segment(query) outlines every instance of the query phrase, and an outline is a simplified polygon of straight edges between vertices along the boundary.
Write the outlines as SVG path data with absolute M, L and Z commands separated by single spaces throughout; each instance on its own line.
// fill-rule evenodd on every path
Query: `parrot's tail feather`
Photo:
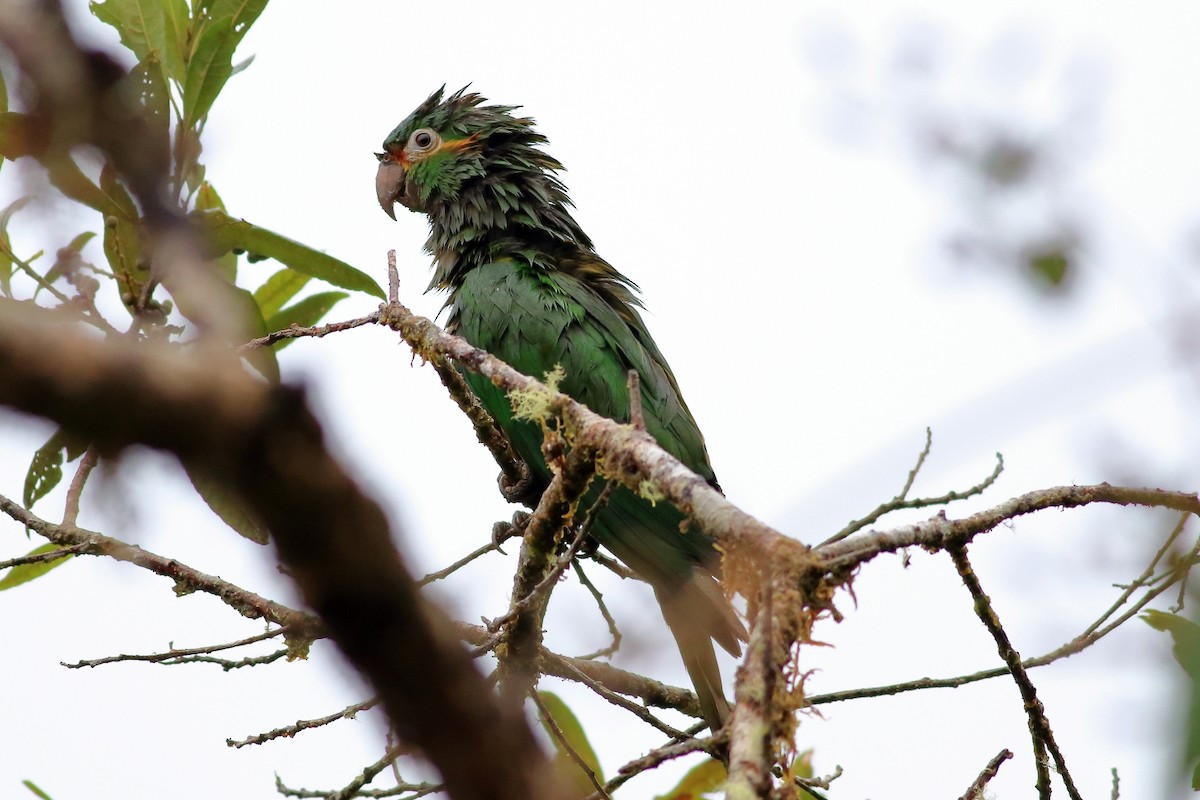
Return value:
M 677 643 L 687 671 L 696 690 L 702 715 L 712 731 L 718 731 L 730 716 L 730 706 L 724 695 L 721 676 L 713 644 L 714 639 L 735 656 L 740 654 L 740 640 L 748 638 L 745 629 L 712 576 L 697 569 L 692 580 L 673 590 L 655 589 L 663 615 Z

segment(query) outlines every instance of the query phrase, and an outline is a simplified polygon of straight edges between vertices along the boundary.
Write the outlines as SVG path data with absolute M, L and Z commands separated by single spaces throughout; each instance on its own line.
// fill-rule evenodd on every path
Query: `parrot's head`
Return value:
M 547 178 L 562 165 L 536 147 L 547 140 L 534 131 L 532 119 L 513 115 L 516 106 L 484 105 L 485 98 L 476 93 L 466 93 L 466 87 L 445 98 L 443 87 L 431 95 L 390 133 L 383 143 L 376 180 L 377 197 L 385 212 L 394 219 L 394 203 L 398 202 L 413 211 L 427 213 L 453 206 L 474 190 L 493 195 L 509 193 L 512 180 L 531 177 Z

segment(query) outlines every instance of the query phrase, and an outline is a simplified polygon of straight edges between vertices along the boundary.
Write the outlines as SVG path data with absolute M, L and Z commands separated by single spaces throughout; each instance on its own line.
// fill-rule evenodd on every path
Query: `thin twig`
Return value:
M 84 552 L 89 548 L 87 544 L 78 544 L 47 552 L 19 557 L 10 560 L 0 561 L 0 571 L 13 567 L 53 561 Z
M 427 574 L 416 582 L 417 587 L 423 587 L 435 581 L 443 579 L 480 557 L 490 552 L 500 551 L 500 545 L 494 541 L 479 548 L 450 565 L 440 570 Z
M 604 601 L 602 594 L 586 575 L 580 558 L 576 558 L 574 562 L 575 573 L 579 581 L 589 592 L 595 601 L 600 612 L 608 627 L 612 642 L 607 647 L 576 657 L 585 660 L 592 660 L 613 655 L 619 650 L 622 640 L 622 635 L 615 620 Z
M 82 457 L 67 492 L 62 525 L 67 526 L 74 526 L 78 519 L 81 497 L 84 486 L 90 474 L 98 462 L 98 455 L 94 447 L 88 447 Z
M 1046 754 L 1049 753 L 1072 800 L 1081 800 L 1060 750 L 1056 742 L 1043 706 L 1031 681 L 995 612 L 988 597 L 983 591 L 968 559 L 965 544 L 947 549 L 964 584 L 974 599 L 976 613 L 995 640 L 1000 657 L 1005 661 L 1020 691 L 1028 718 L 1034 749 L 1034 756 L 1039 796 L 1045 800 L 1050 797 L 1050 780 Z
M 308 720 L 299 720 L 294 724 L 263 733 L 253 735 L 241 740 L 227 739 L 226 743 L 228 747 L 237 748 L 252 745 L 257 745 L 279 738 L 291 738 L 304 731 L 321 727 L 342 719 L 353 719 L 360 712 L 371 709 L 377 705 L 378 699 L 373 699 L 350 705 L 344 709 L 324 717 Z
M 402 747 L 390 748 L 380 760 L 367 767 L 346 786 L 338 790 L 319 790 L 295 789 L 288 787 L 276 775 L 276 791 L 285 796 L 299 798 L 322 798 L 326 800 L 347 800 L 358 797 L 369 797 L 373 798 L 396 797 L 407 792 L 412 792 L 405 800 L 412 800 L 445 789 L 444 785 L 427 783 L 417 784 L 404 784 L 389 789 L 377 790 L 368 790 L 363 788 L 388 767 L 403 751 Z
M 195 648 L 181 649 L 172 648 L 166 652 L 154 654 L 124 654 L 89 660 L 82 660 L 72 663 L 60 662 L 61 666 L 71 669 L 90 668 L 112 663 L 127 662 L 169 663 L 178 659 L 191 656 L 204 655 L 245 646 L 287 634 L 286 628 L 278 627 L 250 637 L 233 642 Z
M 378 310 L 365 316 L 354 319 L 326 324 L 321 326 L 303 327 L 295 323 L 288 328 L 272 332 L 264 336 L 250 340 L 243 344 L 236 351 L 240 353 L 268 346 L 289 339 L 307 337 L 321 338 L 327 335 L 367 325 L 378 323 L 380 315 Z
M 662 721 L 653 715 L 645 708 L 608 689 L 599 682 L 590 677 L 574 666 L 568 664 L 567 666 L 574 679 L 582 683 L 609 702 L 633 714 L 647 723 L 674 739 L 681 740 L 689 738 L 687 734 Z
M 891 500 L 881 504 L 864 517 L 852 521 L 839 531 L 820 544 L 825 545 L 840 541 L 873 523 L 882 517 L 897 510 L 926 508 L 945 505 L 981 494 L 993 485 L 1003 471 L 1004 464 L 1002 454 L 996 453 L 997 462 L 992 472 L 980 482 L 965 490 L 948 492 L 940 496 L 923 498 L 908 499 L 907 495 L 911 489 L 917 475 L 930 452 L 932 442 L 930 429 L 926 427 L 926 442 L 901 491 Z
M 1101 626 L 1113 613 L 1112 607 L 1103 614 L 1083 632 L 1065 644 L 1040 656 L 1023 660 L 1021 664 L 1027 670 L 1046 665 L 1083 651 L 1118 628 L 1137 614 L 1152 601 L 1182 580 L 1188 566 L 1200 553 L 1200 537 L 1190 551 L 1163 579 L 1155 579 L 1160 585 L 1147 589 L 1146 594 L 1116 619 Z M 1010 675 L 1008 667 L 998 667 L 969 674 L 939 679 L 924 678 L 895 684 L 814 695 L 806 698 L 809 705 L 816 705 L 904 693 L 910 691 L 943 688 L 955 688 L 972 683 Z
M 713 752 L 725 736 L 714 736 L 703 738 L 690 738 L 681 742 L 673 742 L 658 748 L 620 767 L 616 776 L 605 783 L 603 790 L 610 794 L 632 778 L 665 762 L 698 751 Z M 602 800 L 603 795 L 599 792 L 594 792 L 583 800 Z
M 1001 765 L 1007 760 L 1012 758 L 1013 754 L 1008 749 L 1004 749 L 990 760 L 959 800 L 983 800 L 985 787 L 996 775 Z
M 630 424 L 639 431 L 646 431 L 642 402 L 639 374 L 636 369 L 629 369 L 627 376 L 627 386 L 630 408 Z
M 611 797 L 605 789 L 595 772 L 582 756 L 573 747 L 536 692 L 530 691 L 529 696 L 537 706 L 543 724 L 547 727 L 561 749 L 566 752 L 571 759 L 588 778 L 596 790 L 596 795 L 603 800 L 611 800 Z
M 56 544 L 71 547 L 80 546 L 79 554 L 106 556 L 135 565 L 173 580 L 178 592 L 198 591 L 213 595 L 246 617 L 266 620 L 288 629 L 289 633 L 311 639 L 322 626 L 315 616 L 267 599 L 215 576 L 205 574 L 182 563 L 87 529 L 54 524 L 36 516 L 7 497 L 0 495 L 0 511 Z

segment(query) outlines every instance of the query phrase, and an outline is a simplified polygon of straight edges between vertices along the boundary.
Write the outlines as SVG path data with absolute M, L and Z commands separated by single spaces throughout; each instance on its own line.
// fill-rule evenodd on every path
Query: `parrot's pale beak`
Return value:
M 394 209 L 395 202 L 402 197 L 405 191 L 405 168 L 389 154 L 385 153 L 379 155 L 380 164 L 377 172 L 376 183 L 377 198 L 382 208 L 392 219 L 396 219 Z

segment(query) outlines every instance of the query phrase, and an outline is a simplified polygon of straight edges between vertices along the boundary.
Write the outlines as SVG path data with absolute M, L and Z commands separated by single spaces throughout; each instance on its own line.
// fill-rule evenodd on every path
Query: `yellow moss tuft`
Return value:
M 660 501 L 666 499 L 666 495 L 659 489 L 655 483 L 649 480 L 642 480 L 639 485 L 638 491 L 640 496 L 644 499 L 650 502 L 652 506 L 657 504 Z
M 543 376 L 544 388 L 539 386 L 509 391 L 508 396 L 513 408 L 514 418 L 536 422 L 544 426 L 552 414 L 551 404 L 553 393 L 558 391 L 558 386 L 565 377 L 565 370 L 557 363 L 554 368 Z

